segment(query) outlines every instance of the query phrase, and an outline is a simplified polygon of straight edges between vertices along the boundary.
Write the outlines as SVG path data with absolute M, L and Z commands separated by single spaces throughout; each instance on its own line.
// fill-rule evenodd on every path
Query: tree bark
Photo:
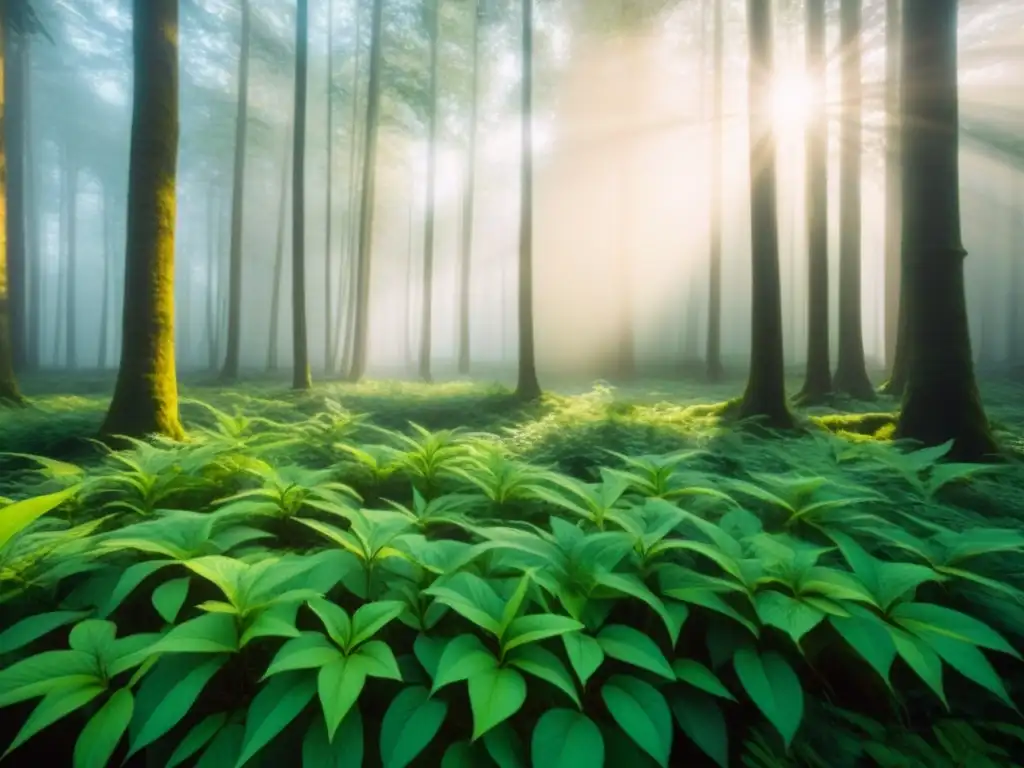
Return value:
M 860 400 L 872 400 L 875 394 L 867 373 L 864 355 L 861 278 L 862 265 L 861 242 L 862 205 L 861 194 L 862 137 L 861 32 L 862 0 L 840 0 L 840 41 L 842 53 L 841 71 L 843 111 L 840 127 L 841 160 L 840 165 L 840 245 L 838 362 L 833 384 L 835 390 Z
M 519 340 L 518 371 L 516 395 L 521 400 L 537 400 L 541 394 L 536 368 L 534 332 L 533 293 L 533 136 L 532 128 L 533 110 L 533 0 L 523 0 L 522 5 L 521 149 L 520 166 L 520 217 L 518 273 L 518 310 Z
M 155 433 L 181 439 L 184 435 L 179 419 L 174 350 L 174 289 L 175 185 L 178 143 L 178 0 L 133 0 L 134 91 L 130 159 L 122 353 L 114 394 L 101 431 L 106 436 L 122 435 L 140 437 Z
M 463 202 L 460 250 L 458 337 L 458 372 L 462 375 L 469 375 L 471 366 L 470 343 L 470 313 L 472 254 L 474 223 L 478 100 L 480 85 L 479 50 L 481 20 L 483 9 L 479 0 L 474 0 L 472 9 L 474 18 L 472 34 L 471 63 L 471 89 L 465 181 L 463 187 Z
M 786 401 L 785 389 L 777 210 L 776 157 L 771 90 L 773 59 L 771 5 L 760 0 L 747 0 L 749 51 L 748 89 L 749 109 L 752 266 L 751 354 L 747 386 L 740 407 L 740 417 L 759 417 L 772 428 L 792 427 L 793 420 Z
M 268 342 L 267 370 L 272 372 L 278 369 L 278 357 L 281 285 L 282 281 L 284 261 L 286 222 L 287 218 L 288 180 L 292 150 L 292 141 L 291 128 L 289 128 L 286 138 L 285 155 L 282 160 L 282 169 L 278 215 L 278 226 L 275 253 L 270 314 L 270 322 Z
M 424 232 L 423 272 L 421 310 L 421 328 L 419 358 L 419 377 L 426 382 L 431 382 L 433 282 L 436 214 L 436 187 L 438 114 L 439 110 L 438 97 L 440 13 L 439 0 L 428 0 L 429 16 L 430 76 L 428 93 L 429 105 L 428 132 L 428 154 L 426 174 L 426 196 Z
M 895 435 L 933 446 L 953 440 L 952 456 L 961 461 L 982 460 L 997 451 L 981 401 L 973 369 L 964 284 L 964 249 L 961 241 L 959 187 L 957 0 L 905 0 L 902 61 L 904 78 L 902 135 L 903 167 L 903 298 L 907 304 L 908 378 Z
M 248 112 L 249 59 L 251 33 L 251 6 L 249 0 L 241 0 L 241 44 L 238 74 L 238 89 L 235 137 L 231 221 L 231 235 L 228 292 L 227 340 L 224 362 L 220 377 L 223 382 L 234 382 L 238 378 L 240 361 L 242 282 L 242 255 L 244 227 L 244 199 Z
M 713 61 L 713 92 L 711 148 L 711 207 L 709 273 L 709 292 L 706 360 L 706 372 L 708 380 L 714 382 L 721 380 L 724 374 L 721 358 L 722 226 L 723 211 L 722 204 L 724 164 L 723 145 L 724 109 L 724 0 L 714 0 Z
M 25 81 L 24 94 L 25 176 L 25 203 L 27 234 L 28 286 L 27 333 L 28 368 L 34 371 L 40 368 L 42 351 L 42 258 L 38 190 L 38 173 L 35 161 L 36 139 L 33 132 L 31 66 L 31 37 L 27 35 L 24 39 L 26 62 L 24 73 Z
M 371 42 L 365 140 L 362 174 L 357 257 L 358 278 L 355 293 L 356 308 L 353 331 L 351 367 L 347 378 L 351 381 L 358 381 L 365 375 L 368 356 L 369 326 L 369 304 L 371 280 L 373 225 L 375 209 L 376 167 L 381 87 L 383 14 L 383 0 L 374 0 L 371 28 Z
M 308 46 L 308 0 L 298 0 L 296 23 L 296 54 L 292 182 L 293 222 L 292 233 L 293 241 L 292 262 L 293 344 L 293 390 L 309 390 L 311 385 L 306 316 L 305 265 L 305 220 L 304 211 L 306 116 L 307 94 Z
M 0 130 L 0 405 L 20 405 L 24 402 L 17 383 L 14 366 L 14 352 L 12 342 L 12 328 L 9 299 L 8 244 L 6 138 Z M 4 123 L 6 98 L 5 48 L 8 38 L 4 13 L 0 12 L 0 125 Z
M 832 392 L 829 322 L 828 198 L 828 125 L 825 107 L 826 67 L 826 21 L 825 0 L 808 0 L 806 49 L 808 76 L 812 84 L 814 99 L 807 126 L 806 153 L 806 216 L 808 259 L 808 339 L 805 381 L 798 399 L 805 404 L 821 402 Z

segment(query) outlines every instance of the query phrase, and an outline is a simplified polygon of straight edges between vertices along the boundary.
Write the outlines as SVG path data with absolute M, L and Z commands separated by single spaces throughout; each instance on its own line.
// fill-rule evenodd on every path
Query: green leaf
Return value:
M 483 578 L 467 572 L 460 572 L 445 579 L 442 585 L 436 583 L 426 590 L 425 594 L 431 595 L 438 601 L 450 607 L 469 621 L 496 637 L 500 635 L 500 620 L 504 607 L 503 603 L 493 588 Z
M 532 580 L 530 573 L 525 573 L 520 579 L 515 590 L 510 598 L 505 604 L 501 617 L 499 627 L 499 637 L 503 639 L 506 632 L 510 625 L 518 614 L 528 593 Z
M 405 768 L 433 740 L 443 723 L 447 713 L 447 704 L 439 699 L 430 699 L 430 691 L 421 685 L 403 689 L 392 701 L 383 718 L 380 736 L 380 753 L 384 768 Z
M 26 720 L 3 756 L 8 754 L 43 729 L 87 704 L 105 691 L 105 687 L 92 683 L 83 684 L 71 683 L 52 688 L 34 709 Z
M 547 682 L 560 689 L 575 703 L 578 708 L 583 708 L 572 677 L 560 658 L 553 653 L 538 645 L 518 647 L 508 658 L 508 663 L 523 671 Z
M 966 614 L 937 605 L 924 603 L 905 603 L 895 607 L 890 614 L 892 619 L 909 631 L 920 636 L 930 633 L 939 634 L 980 647 L 1009 654 L 1019 659 L 1020 655 L 1007 641 L 988 625 Z
M 133 730 L 137 730 L 130 740 L 131 744 L 129 756 L 152 743 L 175 727 L 189 712 L 207 684 L 228 659 L 227 654 L 210 657 L 201 656 L 197 658 L 192 656 L 170 657 L 161 661 L 160 673 L 150 674 L 144 681 L 139 693 L 139 700 L 143 706 L 137 707 Z
M 475 741 L 488 731 L 516 713 L 525 701 L 527 692 L 525 680 L 516 670 L 495 667 L 478 671 L 468 678 L 468 689 L 473 721 L 473 732 L 472 739 Z
M 717 697 L 735 701 L 734 697 L 714 673 L 698 662 L 688 659 L 677 659 L 672 663 L 677 678 L 691 686 Z
M 254 698 L 247 711 L 244 736 L 240 755 L 235 764 L 235 768 L 239 768 L 247 762 L 297 717 L 315 696 L 315 686 L 312 676 L 300 673 L 291 673 L 276 676 L 263 686 Z
M 417 635 L 414 644 L 414 654 L 420 664 L 427 673 L 431 680 L 435 678 L 440 659 L 447 645 L 447 641 L 441 638 L 433 637 L 421 633 Z
M 825 614 L 820 610 L 806 603 L 776 591 L 761 591 L 753 597 L 758 616 L 763 624 L 774 627 L 788 634 L 798 648 L 801 639 L 825 618 Z
M 262 637 L 272 637 L 295 638 L 301 634 L 296 625 L 299 603 L 289 602 L 271 606 L 258 612 L 253 619 L 251 613 L 249 622 L 240 639 L 240 646 L 244 647 L 253 640 Z
M 492 763 L 480 746 L 463 740 L 452 743 L 445 752 L 441 762 L 441 768 L 491 768 Z
M 320 619 L 331 639 L 341 648 L 347 650 L 351 647 L 352 629 L 351 619 L 346 611 L 339 606 L 323 598 L 317 598 L 307 601 L 307 605 Z
M 186 599 L 191 579 L 187 576 L 166 582 L 157 587 L 152 593 L 151 600 L 154 607 L 165 622 L 170 623 L 174 622 Z
M 127 728 L 132 717 L 134 706 L 134 699 L 130 690 L 125 687 L 116 691 L 90 719 L 81 732 L 76 742 L 73 755 L 73 768 L 105 768 Z
M 328 739 L 332 742 L 336 730 L 347 714 L 356 703 L 365 685 L 366 677 L 364 670 L 359 664 L 353 664 L 345 657 L 320 667 L 317 678 L 317 688 L 327 728 Z
M 61 610 L 31 615 L 0 632 L 0 655 L 18 650 L 53 631 L 56 629 L 89 616 L 89 611 L 65 611 Z
M 229 723 L 218 731 L 193 768 L 222 768 L 227 765 L 234 765 L 240 753 L 244 736 L 244 727 L 239 723 Z
M 360 665 L 367 677 L 374 677 L 402 681 L 402 675 L 396 659 L 389 646 L 381 641 L 368 641 L 348 657 L 350 663 Z
M 740 681 L 750 698 L 782 736 L 788 750 L 803 718 L 803 691 L 798 677 L 783 657 L 773 651 L 761 654 L 749 647 L 742 647 L 734 654 L 733 663 Z
M 526 768 L 527 763 L 526 748 L 516 732 L 507 720 L 486 732 L 482 740 L 487 753 L 499 768 Z
M 944 691 L 942 661 L 934 650 L 917 637 L 895 627 L 888 627 L 889 631 L 896 648 L 898 654 L 937 696 L 948 710 L 948 704 Z
M 533 731 L 531 742 L 532 768 L 602 768 L 604 764 L 604 741 L 599 729 L 590 718 L 581 713 L 566 709 L 553 709 L 547 711 L 538 721 Z
M 352 620 L 352 630 L 351 649 L 371 638 L 385 626 L 399 616 L 405 609 L 405 603 L 398 601 L 379 601 L 362 605 L 354 614 Z
M 1016 706 L 1010 697 L 1001 678 L 986 657 L 975 645 L 948 637 L 929 633 L 921 638 L 943 660 L 951 667 L 965 677 L 990 691 L 1011 708 L 1017 710 Z
M 109 598 L 99 613 L 104 617 L 109 616 L 147 577 L 163 567 L 175 564 L 175 560 L 151 560 L 134 563 L 123 570 L 120 575 Z
M 299 637 L 286 641 L 278 651 L 264 674 L 264 678 L 288 671 L 319 668 L 331 663 L 344 659 L 342 652 L 326 637 L 318 632 L 304 632 Z
M 521 616 L 512 620 L 502 638 L 502 648 L 506 653 L 516 647 L 531 643 L 535 643 L 548 638 L 584 629 L 584 625 L 573 619 L 553 614 L 539 614 L 533 615 Z
M 90 654 L 72 650 L 43 652 L 17 662 L 0 670 L 0 707 L 6 707 L 19 702 L 45 695 L 58 686 L 69 685 L 102 684 L 96 658 Z
M 218 653 L 233 652 L 238 649 L 238 633 L 234 615 L 219 613 L 207 613 L 178 625 L 172 629 L 152 647 L 152 653 Z
M 113 622 L 97 619 L 87 619 L 75 625 L 69 635 L 69 646 L 73 650 L 89 654 L 98 659 L 106 659 L 110 654 L 116 638 L 117 627 Z
M 891 687 L 889 679 L 890 671 L 897 654 L 896 647 L 885 622 L 869 611 L 848 605 L 851 615 L 847 617 L 830 616 L 828 620 L 843 639 L 880 675 L 887 685 Z
M 671 666 L 655 642 L 638 630 L 622 625 L 611 624 L 605 627 L 599 632 L 597 639 L 605 654 L 610 657 L 674 681 L 676 677 Z
M 251 566 L 240 560 L 220 555 L 210 555 L 183 561 L 182 564 L 198 575 L 216 586 L 233 606 L 240 606 L 241 596 L 241 581 Z
M 496 668 L 499 662 L 476 635 L 463 634 L 451 639 L 444 648 L 437 665 L 432 688 L 432 695 L 446 685 L 466 679 L 475 674 Z
M 613 719 L 626 734 L 661 766 L 667 766 L 672 746 L 672 718 L 669 707 L 662 694 L 654 687 L 640 679 L 623 675 L 613 675 L 601 689 L 602 697 Z
M 697 691 L 685 690 L 672 695 L 670 703 L 674 717 L 684 734 L 718 765 L 724 768 L 728 765 L 729 743 L 726 721 L 718 702 L 713 698 Z
M 307 731 L 302 743 L 302 768 L 363 768 L 364 738 L 363 725 L 359 707 L 355 705 L 344 718 L 332 742 L 328 737 L 325 723 L 322 717 L 316 717 Z
M 58 507 L 77 493 L 78 489 L 77 485 L 58 492 L 34 497 L 18 501 L 3 507 L 0 517 L 0 551 L 16 535 L 24 530 L 38 518 Z
M 227 713 L 215 713 L 205 718 L 193 727 L 180 742 L 168 760 L 166 768 L 174 768 L 187 760 L 194 755 L 215 737 L 227 721 Z
M 562 639 L 570 662 L 580 682 L 584 687 L 590 678 L 602 664 L 605 654 L 598 640 L 581 632 L 577 632 L 563 635 Z

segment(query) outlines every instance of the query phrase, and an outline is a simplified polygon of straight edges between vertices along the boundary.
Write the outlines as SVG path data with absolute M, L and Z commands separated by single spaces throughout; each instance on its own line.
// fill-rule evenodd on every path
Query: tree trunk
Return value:
M 308 57 L 308 0 L 298 0 L 296 23 L 296 54 L 292 183 L 293 221 L 292 283 L 293 317 L 293 390 L 309 390 L 311 386 L 306 317 L 305 265 L 304 237 L 305 233 L 304 199 L 305 185 L 305 153 Z
M 826 19 L 825 0 L 807 0 L 806 56 L 808 76 L 812 86 L 814 98 L 807 126 L 806 149 L 806 222 L 808 257 L 808 331 L 805 381 L 798 399 L 805 404 L 821 403 L 832 391 L 829 321 L 828 196 L 828 125 L 825 104 L 826 68 Z
M 5 109 L 5 118 L 2 124 L 7 149 L 6 182 L 6 196 L 7 214 L 6 222 L 7 294 L 12 362 L 16 372 L 23 371 L 27 366 L 26 300 L 27 296 L 26 268 L 25 149 L 25 123 L 24 118 L 27 57 L 25 52 L 27 34 L 5 28 L 8 71 L 3 81 Z
M 215 191 L 215 185 L 211 182 L 208 187 L 207 202 L 206 238 L 207 242 L 206 305 L 206 330 L 207 334 L 208 370 L 215 371 L 217 363 L 217 339 L 218 331 L 216 321 L 217 317 L 216 306 L 216 290 L 219 283 L 216 267 L 218 262 L 219 240 L 217 235 L 219 218 L 219 199 Z
M 99 335 L 98 366 L 101 371 L 108 367 L 108 344 L 110 317 L 110 305 L 113 251 L 112 243 L 111 202 L 113 195 L 105 183 L 103 191 L 102 225 L 103 253 L 103 267 Z
M 1019 301 L 1021 286 L 1021 260 L 1024 256 L 1024 201 L 1021 194 L 1021 174 L 1012 168 L 1012 186 L 1010 212 L 1010 239 L 1009 243 L 1010 269 L 1007 296 L 1008 307 L 1007 354 L 1011 368 L 1021 364 L 1022 353 L 1021 320 Z
M 428 154 L 426 174 L 426 194 L 424 236 L 423 269 L 421 311 L 421 327 L 419 361 L 419 377 L 426 382 L 431 382 L 433 281 L 436 213 L 436 186 L 438 113 L 439 109 L 438 98 L 440 11 L 439 0 L 428 0 L 429 14 L 430 77 L 428 93 L 429 105 L 428 132 Z
M 178 0 L 133 0 L 134 92 L 130 157 L 122 354 L 114 393 L 101 433 L 139 437 L 154 433 L 181 439 L 184 435 L 179 419 L 174 351 L 174 270 L 175 182 L 178 142 Z
M 32 370 L 38 370 L 41 364 L 42 332 L 42 263 L 40 206 L 37 192 L 38 186 L 38 173 L 35 161 L 35 151 L 36 139 L 33 132 L 31 66 L 31 37 L 27 35 L 24 39 L 26 62 L 24 73 L 25 81 L 24 94 L 25 178 L 25 203 L 27 235 L 28 281 L 28 307 L 27 311 L 28 335 L 27 345 L 28 357 L 28 367 Z
M 238 88 L 235 136 L 231 221 L 230 270 L 228 286 L 227 342 L 224 362 L 220 377 L 223 382 L 235 382 L 239 376 L 242 290 L 242 256 L 244 225 L 244 198 L 248 111 L 249 56 L 251 35 L 251 6 L 249 0 L 241 0 L 241 45 L 238 74 Z
M 77 259 L 78 231 L 79 167 L 77 153 L 73 149 L 69 154 L 70 163 L 66 170 L 66 175 L 68 208 L 66 237 L 67 236 L 65 275 L 66 294 L 64 309 L 66 368 L 74 371 L 77 367 L 77 335 L 76 331 L 77 313 Z
M 519 341 L 517 397 L 524 400 L 537 400 L 541 394 L 536 368 L 534 335 L 533 284 L 533 136 L 532 128 L 533 110 L 533 0 L 523 0 L 522 5 L 521 147 L 520 168 L 520 217 L 518 273 L 518 313 Z
M 886 106 L 885 203 L 885 361 L 891 372 L 895 363 L 899 325 L 900 289 L 900 186 L 901 182 L 899 144 L 899 108 L 900 95 L 899 74 L 900 0 L 886 0 L 886 73 L 885 100 Z
M 842 85 L 843 115 L 840 125 L 840 197 L 840 245 L 838 362 L 833 384 L 834 390 L 865 401 L 873 399 L 875 393 L 867 374 L 864 354 L 861 279 L 861 203 L 862 128 L 861 123 L 862 96 L 861 73 L 861 30 L 862 0 L 841 0 L 840 8 L 841 78 Z
M 713 91 L 711 159 L 712 164 L 709 272 L 709 294 L 706 363 L 707 378 L 713 382 L 721 380 L 724 373 L 721 356 L 722 226 L 723 213 L 722 202 L 724 163 L 723 145 L 724 111 L 724 0 L 714 0 L 713 65 Z
M 24 402 L 17 384 L 14 367 L 14 352 L 12 342 L 12 328 L 9 298 L 8 266 L 9 262 L 8 255 L 6 141 L 2 131 L 0 131 L 0 405 L 19 405 Z M 4 14 L 0 12 L 0 126 L 5 116 L 5 49 L 8 38 L 5 22 Z
M 371 256 L 375 199 L 376 167 L 381 88 L 383 14 L 383 0 L 374 0 L 371 30 L 371 43 L 364 155 L 363 159 L 357 257 L 358 278 L 355 291 L 356 311 L 354 321 L 351 367 L 347 378 L 351 381 L 359 381 L 365 374 L 368 355 L 369 327 L 369 304 L 371 280 Z
M 282 170 L 278 216 L 278 225 L 275 254 L 270 312 L 270 323 L 268 344 L 267 371 L 276 371 L 278 367 L 278 357 L 281 285 L 283 273 L 288 192 L 288 179 L 292 150 L 292 132 L 290 127 L 286 136 L 285 155 L 282 160 Z
M 458 338 L 458 371 L 460 375 L 469 375 L 471 366 L 470 345 L 470 313 L 472 254 L 474 223 L 478 100 L 480 85 L 479 50 L 481 18 L 483 11 L 479 0 L 474 0 L 472 12 L 474 16 L 471 55 L 471 88 L 465 180 L 463 187 L 462 225 L 460 251 Z
M 333 282 L 331 253 L 333 213 L 333 101 L 333 21 L 334 9 L 332 0 L 327 1 L 327 54 L 326 137 L 326 175 L 324 283 L 325 330 L 324 367 L 328 376 L 334 372 L 334 347 L 333 339 L 334 321 L 332 303 Z
M 964 286 L 964 249 L 961 241 L 959 195 L 959 139 L 957 15 L 957 0 L 905 0 L 902 55 L 904 116 L 902 123 L 903 181 L 903 298 L 907 305 L 908 377 L 896 435 L 933 446 L 954 440 L 952 454 L 958 460 L 981 460 L 996 451 L 974 376 Z
M 776 147 L 774 134 L 771 86 L 773 74 L 773 57 L 771 5 L 760 0 L 747 0 L 749 51 L 748 89 L 749 109 L 752 267 L 751 352 L 748 381 L 740 409 L 741 418 L 760 417 L 772 428 L 789 428 L 793 422 L 786 400 L 785 389 L 777 210 L 776 171 Z

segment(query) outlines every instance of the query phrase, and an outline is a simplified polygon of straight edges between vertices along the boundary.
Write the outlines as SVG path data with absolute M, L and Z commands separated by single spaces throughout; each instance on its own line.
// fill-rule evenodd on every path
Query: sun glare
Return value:
M 781 130 L 791 129 L 803 126 L 810 115 L 813 97 L 813 89 L 807 78 L 799 72 L 780 73 L 775 79 L 773 94 L 773 102 L 774 116 L 777 128 Z

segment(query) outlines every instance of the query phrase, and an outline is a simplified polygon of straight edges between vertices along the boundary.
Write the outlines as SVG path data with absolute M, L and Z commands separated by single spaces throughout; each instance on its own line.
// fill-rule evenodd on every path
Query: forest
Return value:
M 1024 765 L 1024 181 L 1024 7 L 1016 0 L 0 0 L 0 764 L 144 768 L 406 768 L 569 768 L 701 766 L 759 768 L 1003 768 Z

